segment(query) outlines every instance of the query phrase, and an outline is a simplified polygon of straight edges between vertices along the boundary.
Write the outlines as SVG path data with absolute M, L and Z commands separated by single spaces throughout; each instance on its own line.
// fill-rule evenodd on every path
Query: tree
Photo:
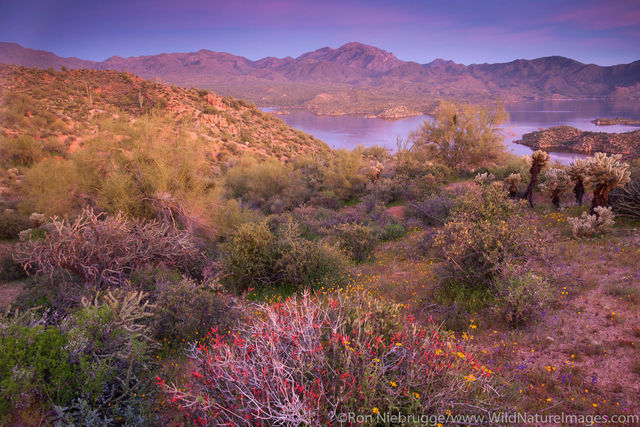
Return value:
M 539 175 L 542 170 L 547 164 L 550 158 L 550 157 L 545 151 L 538 150 L 533 153 L 531 157 L 530 180 L 529 184 L 523 198 L 528 200 L 531 207 L 534 207 L 533 200 L 533 191 L 536 184 Z
M 575 158 L 570 164 L 567 172 L 574 185 L 573 191 L 575 195 L 577 204 L 581 206 L 583 202 L 583 198 L 585 193 L 584 181 L 585 181 L 588 162 L 588 159 L 581 159 Z
M 607 206 L 609 199 L 608 194 L 612 189 L 626 185 L 630 180 L 629 164 L 620 161 L 622 155 L 616 155 L 608 156 L 604 153 L 598 152 L 588 162 L 585 184 L 589 186 L 593 187 L 593 199 L 590 214 L 596 213 L 595 208 L 601 206 Z
M 560 197 L 570 191 L 573 185 L 569 176 L 565 171 L 561 169 L 554 168 L 546 171 L 544 175 L 545 181 L 540 185 L 540 189 L 551 198 L 553 204 L 558 210 L 560 207 Z
M 442 102 L 435 112 L 433 122 L 425 121 L 421 128 L 411 133 L 408 140 L 411 151 L 426 151 L 434 158 L 449 167 L 461 170 L 468 170 L 499 161 L 504 154 L 503 136 L 499 127 L 503 123 L 508 119 L 508 114 L 501 104 L 494 107 L 486 107 L 470 104 L 447 102 Z

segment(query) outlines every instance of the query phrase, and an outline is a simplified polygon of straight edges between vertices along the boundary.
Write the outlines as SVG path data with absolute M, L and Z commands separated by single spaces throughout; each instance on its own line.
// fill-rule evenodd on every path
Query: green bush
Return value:
M 23 268 L 19 263 L 14 260 L 11 254 L 5 254 L 0 256 L 0 280 L 4 280 L 9 281 L 21 279 L 26 277 L 26 273 Z
M 450 219 L 438 233 L 433 245 L 440 253 L 445 271 L 444 276 L 465 282 L 471 285 L 487 284 L 511 263 L 522 263 L 544 254 L 544 242 L 543 235 L 535 226 L 531 218 L 526 215 L 522 203 L 508 199 L 501 183 L 474 187 L 462 198 L 460 205 L 455 208 Z
M 279 285 L 300 289 L 339 279 L 348 264 L 341 252 L 326 244 L 307 240 L 302 237 L 298 225 L 290 221 L 280 226 L 273 234 L 265 221 L 257 223 L 243 224 L 222 247 L 223 266 L 226 273 L 226 282 L 236 289 L 244 291 L 253 288 L 260 288 Z
M 397 223 L 395 224 L 390 224 L 384 227 L 380 235 L 380 239 L 383 241 L 396 240 L 402 238 L 407 232 L 406 227 L 402 224 Z
M 228 330 L 239 316 L 237 309 L 233 304 L 233 299 L 206 283 L 200 284 L 190 279 L 184 279 L 177 282 L 166 281 L 158 291 L 158 295 L 155 304 L 153 323 L 154 333 L 156 337 L 178 343 L 204 336 L 211 328 L 216 326 L 223 330 Z
M 0 214 L 0 239 L 13 239 L 17 238 L 20 232 L 31 227 L 32 225 L 28 218 L 14 211 L 6 210 Z
M 340 248 L 346 252 L 355 262 L 362 262 L 370 259 L 378 239 L 373 229 L 368 226 L 355 223 L 347 223 L 336 226 L 336 230 Z
M 62 404 L 69 401 L 73 396 L 78 377 L 71 364 L 70 355 L 67 351 L 68 337 L 56 327 L 50 327 L 9 324 L 0 324 L 0 380 L 0 421 L 2 415 L 7 413 L 13 406 L 26 403 L 34 399 L 45 399 L 56 404 Z
M 518 274 L 508 274 L 493 283 L 493 289 L 497 297 L 497 308 L 508 322 L 513 325 L 517 325 L 525 323 L 537 315 L 548 305 L 551 296 L 549 283 L 544 279 L 532 273 Z
M 42 143 L 35 141 L 33 137 L 24 135 L 13 138 L 4 138 L 0 143 L 0 153 L 4 161 L 10 166 L 19 166 L 28 167 L 35 163 L 42 158 L 43 152 L 42 147 Z

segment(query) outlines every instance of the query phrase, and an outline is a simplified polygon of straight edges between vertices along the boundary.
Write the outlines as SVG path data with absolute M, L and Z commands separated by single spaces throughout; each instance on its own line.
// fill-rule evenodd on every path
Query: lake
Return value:
M 626 101 L 579 100 L 561 101 L 548 101 L 534 101 L 506 104 L 505 106 L 510 115 L 510 122 L 504 125 L 505 142 L 509 151 L 519 155 L 531 154 L 531 148 L 512 142 L 520 139 L 523 134 L 543 128 L 562 125 L 572 126 L 582 130 L 609 132 L 626 132 L 640 129 L 639 127 L 615 125 L 597 127 L 589 121 L 599 117 L 640 119 L 640 104 Z M 424 120 L 430 120 L 430 116 L 418 116 L 395 120 L 388 120 L 358 116 L 317 116 L 308 112 L 292 112 L 287 115 L 276 115 L 292 127 L 313 135 L 329 144 L 333 148 L 343 148 L 352 149 L 361 144 L 366 146 L 379 145 L 395 150 L 397 138 L 405 138 L 412 131 L 420 127 Z M 585 157 L 574 153 L 550 153 L 552 158 L 566 164 L 576 157 Z M 264 111 L 273 111 L 265 108 Z

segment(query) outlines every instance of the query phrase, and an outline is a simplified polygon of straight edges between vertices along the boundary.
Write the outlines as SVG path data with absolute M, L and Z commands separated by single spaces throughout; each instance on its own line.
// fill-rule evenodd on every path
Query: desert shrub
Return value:
M 43 274 L 53 278 L 54 274 L 61 271 L 71 274 L 81 279 L 86 283 L 99 287 L 121 286 L 133 271 L 149 265 L 161 265 L 187 272 L 196 263 L 200 255 L 190 235 L 165 223 L 126 218 L 120 214 L 113 216 L 96 215 L 91 209 L 85 209 L 74 221 L 64 220 L 53 222 L 54 229 L 42 239 L 24 242 L 17 248 L 15 258 L 28 270 L 35 274 Z
M 45 159 L 25 172 L 24 183 L 24 198 L 22 202 L 25 210 L 41 212 L 49 216 L 62 215 L 76 211 L 83 205 L 84 182 L 75 163 L 69 160 L 58 161 L 54 159 Z
M 234 289 L 245 290 L 275 284 L 278 278 L 275 265 L 278 258 L 278 254 L 276 238 L 271 232 L 265 221 L 250 223 L 240 225 L 237 230 L 223 246 L 222 251 L 224 269 L 227 274 L 226 279 Z
M 26 273 L 23 268 L 21 264 L 14 260 L 12 254 L 4 254 L 0 256 L 0 280 L 4 280 L 9 281 L 21 279 L 26 277 Z
M 3 350 L 0 354 L 0 392 L 3 396 L 0 404 L 6 409 L 36 399 L 58 406 L 56 412 L 65 412 L 74 401 L 83 400 L 102 418 L 106 418 L 118 408 L 126 405 L 137 392 L 144 391 L 148 383 L 144 374 L 150 367 L 150 337 L 149 328 L 143 324 L 151 314 L 145 295 L 140 293 L 123 292 L 97 295 L 93 300 L 84 300 L 80 310 L 66 318 L 59 325 L 41 326 L 45 319 L 35 317 L 32 312 L 0 319 L 0 340 Z
M 606 233 L 612 228 L 615 223 L 612 208 L 608 207 L 597 206 L 593 215 L 585 212 L 579 217 L 569 217 L 567 220 L 571 228 L 572 235 L 576 238 L 594 236 Z
M 413 151 L 424 151 L 448 167 L 463 170 L 469 170 L 486 165 L 494 165 L 504 158 L 505 152 L 500 129 L 500 125 L 509 117 L 502 105 L 491 108 L 487 108 L 470 104 L 457 104 L 449 102 L 442 102 L 435 112 L 433 122 L 425 122 L 421 128 L 410 134 L 409 139 Z
M 636 177 L 623 187 L 612 190 L 610 194 L 610 202 L 615 213 L 619 216 L 625 216 L 640 219 L 640 177 Z
M 407 229 L 404 225 L 399 223 L 389 224 L 383 228 L 380 234 L 380 239 L 383 241 L 396 240 L 401 238 L 407 233 Z
M 483 173 L 477 173 L 474 178 L 474 182 L 477 184 L 482 185 L 490 184 L 491 182 L 495 181 L 495 175 L 489 172 L 485 172 Z
M 23 135 L 15 138 L 4 138 L 0 143 L 0 153 L 2 156 L 4 162 L 11 166 L 19 166 L 28 167 L 35 163 L 42 158 L 43 153 L 42 148 L 42 143 L 27 135 Z
M 290 219 L 278 227 L 275 233 L 271 231 L 266 221 L 241 225 L 228 241 L 223 245 L 222 254 L 224 269 L 227 274 L 226 281 L 236 290 L 246 290 L 250 288 L 261 288 L 279 285 L 295 289 L 305 288 L 329 281 L 337 280 L 343 273 L 347 264 L 341 252 L 325 243 L 307 240 L 302 237 L 299 226 Z
M 335 229 L 340 248 L 346 252 L 355 262 L 362 262 L 370 259 L 378 239 L 378 237 L 373 229 L 369 226 L 356 223 L 347 223 L 338 225 Z
M 335 285 L 341 281 L 348 265 L 345 255 L 335 247 L 320 241 L 310 241 L 302 238 L 299 226 L 291 220 L 279 228 L 279 249 L 280 255 L 276 264 L 281 276 L 281 283 L 290 288 L 297 289 L 321 285 L 323 283 Z
M 548 304 L 551 298 L 550 285 L 545 279 L 532 273 L 526 273 L 524 274 L 506 274 L 498 279 L 492 284 L 492 288 L 496 295 L 496 308 L 509 323 L 513 325 L 519 325 L 527 322 L 539 314 Z
M 374 414 L 387 412 L 433 414 L 472 408 L 482 411 L 491 406 L 490 371 L 476 362 L 473 356 L 433 323 L 419 325 L 396 306 L 365 296 L 346 297 L 340 294 L 325 300 L 313 299 L 307 295 L 270 306 L 262 306 L 254 316 L 226 335 L 214 329 L 200 345 L 193 344 L 188 351 L 191 373 L 187 386 L 168 385 L 158 377 L 158 383 L 173 403 L 193 422 L 201 424 L 227 423 L 237 425 L 251 425 L 256 423 L 320 425 L 337 423 L 341 413 Z
M 161 339 L 165 338 L 171 342 L 180 342 L 180 340 L 192 340 L 205 335 L 210 328 L 216 326 L 223 330 L 228 330 L 237 318 L 239 314 L 232 298 L 222 293 L 216 287 L 209 283 L 198 283 L 191 279 L 183 279 L 177 282 L 165 281 L 156 292 L 156 297 L 153 322 L 154 335 Z
M 424 224 L 428 226 L 441 226 L 446 222 L 451 210 L 455 204 L 454 200 L 450 198 L 437 195 L 439 196 L 433 196 L 422 201 L 418 201 L 408 204 L 406 215 L 412 217 L 419 219 Z
M 485 186 L 480 186 L 471 190 L 461 200 L 460 205 L 454 208 L 451 217 L 442 230 L 438 232 L 434 245 L 443 260 L 445 272 L 444 277 L 465 282 L 473 286 L 490 282 L 506 264 L 512 263 L 525 262 L 536 256 L 543 254 L 543 236 L 536 228 L 531 219 L 526 216 L 522 204 L 507 198 L 500 182 Z
M 20 232 L 31 227 L 31 223 L 28 218 L 15 211 L 10 210 L 6 210 L 0 213 L 0 239 L 14 239 L 18 237 Z

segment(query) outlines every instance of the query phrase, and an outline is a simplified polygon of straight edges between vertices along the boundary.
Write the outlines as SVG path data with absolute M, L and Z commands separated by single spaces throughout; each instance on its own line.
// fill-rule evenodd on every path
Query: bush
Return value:
M 418 201 L 408 204 L 406 215 L 412 217 L 419 219 L 424 225 L 431 226 L 441 226 L 446 222 L 451 210 L 455 204 L 454 200 L 450 198 L 441 196 L 434 196 L 422 201 Z
M 497 308 L 508 322 L 513 325 L 517 325 L 525 323 L 535 317 L 547 306 L 551 296 L 549 283 L 543 278 L 531 273 L 517 275 L 509 274 L 495 281 L 492 287 L 497 297 Z
M 313 242 L 302 238 L 298 225 L 290 220 L 284 224 L 280 225 L 275 234 L 271 232 L 266 221 L 241 225 L 236 233 L 223 246 L 223 262 L 227 283 L 237 290 L 245 290 L 280 285 L 298 289 L 336 280 L 341 276 L 347 265 L 343 255 L 333 247 L 320 242 Z
M 83 300 L 83 308 L 63 320 L 59 326 L 42 326 L 46 318 L 37 319 L 32 311 L 20 316 L 0 318 L 0 373 L 0 410 L 5 413 L 9 408 L 38 399 L 57 406 L 56 410 L 59 414 L 67 412 L 75 402 L 82 401 L 101 419 L 106 420 L 120 408 L 128 406 L 137 392 L 144 392 L 148 383 L 142 373 L 150 368 L 150 333 L 144 322 L 150 315 L 151 306 L 146 302 L 146 296 L 141 293 L 122 292 L 96 295 L 93 300 Z
M 201 425 L 216 424 L 250 425 L 260 423 L 270 425 L 287 424 L 322 425 L 338 423 L 338 416 L 343 413 L 372 414 L 388 412 L 431 414 L 475 408 L 481 412 L 491 405 L 488 384 L 492 373 L 482 366 L 455 341 L 431 322 L 421 326 L 395 306 L 364 296 L 346 297 L 340 294 L 327 300 L 315 300 L 306 295 L 300 298 L 291 298 L 284 303 L 261 307 L 252 318 L 226 335 L 214 329 L 201 344 L 193 344 L 188 351 L 191 375 L 186 386 L 167 385 L 161 378 L 156 379 L 170 400 L 192 421 Z
M 33 137 L 24 135 L 14 138 L 6 138 L 0 141 L 0 153 L 4 161 L 11 166 L 21 166 L 28 167 L 35 163 L 42 158 L 43 152 L 41 143 L 33 139 Z
M 433 245 L 440 253 L 446 273 L 445 277 L 462 281 L 472 286 L 489 283 L 508 264 L 526 262 L 539 255 L 543 255 L 544 242 L 542 234 L 537 230 L 531 219 L 526 217 L 522 204 L 507 198 L 500 182 L 475 188 L 462 198 L 460 205 L 454 209 L 452 217 L 438 233 Z
M 17 238 L 20 232 L 31 227 L 31 223 L 28 218 L 16 212 L 8 210 L 6 210 L 0 214 L 0 239 L 13 239 Z
M 19 263 L 14 260 L 11 254 L 0 255 L 0 280 L 10 281 L 15 280 L 21 279 L 26 277 L 26 273 L 23 268 Z
M 383 241 L 396 240 L 402 238 L 407 232 L 406 227 L 402 224 L 390 224 L 383 228 L 379 238 Z
M 363 262 L 370 259 L 378 239 L 373 229 L 368 226 L 355 223 L 347 223 L 339 225 L 335 228 L 337 235 L 340 248 L 348 254 L 355 262 Z
M 190 279 L 184 279 L 177 282 L 165 281 L 157 292 L 156 306 L 154 310 L 153 328 L 155 337 L 175 342 L 196 339 L 200 336 L 204 336 L 214 325 L 222 330 L 228 330 L 233 324 L 239 314 L 230 297 L 223 294 L 211 285 L 206 283 L 200 284 Z
M 65 220 L 53 222 L 54 229 L 42 239 L 22 243 L 16 251 L 15 259 L 35 274 L 45 274 L 51 278 L 59 271 L 69 273 L 81 279 L 87 284 L 99 287 L 117 287 L 123 285 L 133 271 L 149 265 L 162 265 L 168 268 L 174 268 L 188 273 L 200 256 L 199 252 L 189 234 L 164 223 L 125 218 L 120 214 L 113 216 L 96 215 L 91 209 L 86 209 L 72 222 Z

